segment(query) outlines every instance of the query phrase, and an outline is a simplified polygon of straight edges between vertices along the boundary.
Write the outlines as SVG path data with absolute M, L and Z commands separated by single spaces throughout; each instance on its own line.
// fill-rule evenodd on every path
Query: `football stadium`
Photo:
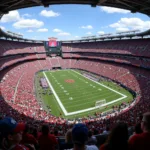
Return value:
M 10 0 L 0 2 L 0 108 L 0 149 L 13 149 L 28 150 L 69 149 L 73 148 L 77 150 L 79 149 L 110 150 L 117 149 L 128 150 L 127 146 L 132 150 L 146 150 L 150 149 L 150 145 L 147 138 L 150 134 L 150 95 L 149 91 L 150 87 L 150 21 L 148 21 L 150 14 L 150 1 L 141 0 L 141 1 L 134 0 L 130 1 L 126 0 L 59 0 L 28 0 L 24 1 Z M 20 133 L 21 137 L 19 141 L 14 135 L 15 135 Z M 69 133 L 71 138 L 68 143 Z M 135 134 L 141 134 L 141 136 L 135 136 Z M 88 24 L 83 26 L 81 23 Z M 118 146 L 117 143 L 123 143 Z M 143 142 L 137 142 L 138 140 Z

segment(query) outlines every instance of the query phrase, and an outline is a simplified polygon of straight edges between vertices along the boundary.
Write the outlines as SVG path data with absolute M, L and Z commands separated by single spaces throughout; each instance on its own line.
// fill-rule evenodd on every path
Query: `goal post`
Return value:
M 99 107 L 107 102 L 106 101 L 104 98 L 103 100 L 99 100 L 95 102 L 95 107 Z

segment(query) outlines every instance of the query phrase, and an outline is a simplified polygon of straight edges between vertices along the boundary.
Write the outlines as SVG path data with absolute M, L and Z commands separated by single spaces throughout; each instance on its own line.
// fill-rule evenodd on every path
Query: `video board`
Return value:
M 48 55 L 51 54 L 60 54 L 61 52 L 61 42 L 59 41 L 44 41 L 44 46 L 46 51 Z

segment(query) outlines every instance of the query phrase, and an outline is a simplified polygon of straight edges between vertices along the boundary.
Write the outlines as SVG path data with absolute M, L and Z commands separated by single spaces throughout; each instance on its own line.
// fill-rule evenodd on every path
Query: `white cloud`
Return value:
M 13 22 L 19 20 L 20 18 L 19 12 L 16 10 L 15 11 L 11 11 L 7 14 L 2 17 L 0 22 L 4 23 L 9 22 Z
M 37 32 L 48 32 L 48 29 L 44 28 L 42 29 L 38 29 Z
M 34 32 L 32 31 L 34 30 L 31 29 L 27 30 L 27 32 Z
M 33 16 L 27 13 L 22 15 L 24 17 L 30 17 Z
M 146 30 L 150 28 L 150 21 L 144 21 L 139 18 L 121 18 L 119 21 L 110 25 L 109 26 L 109 27 L 116 28 L 116 30 L 119 28 L 125 28 L 123 29 L 128 28 L 130 30 Z
M 101 6 L 101 11 L 108 13 L 121 13 L 125 14 L 130 13 L 130 11 L 122 9 L 110 7 L 103 6 L 102 8 Z
M 67 32 L 65 32 L 60 29 L 55 28 L 54 30 L 53 28 L 53 32 L 59 33 L 56 35 L 61 36 L 70 36 L 71 34 Z
M 5 27 L 1 26 L 0 27 L 2 30 L 5 30 Z
M 121 28 L 116 28 L 116 31 L 119 32 L 125 32 L 130 30 L 127 28 L 123 28 L 119 27 Z
M 71 34 L 67 32 L 62 32 L 58 33 L 58 36 L 70 36 Z
M 44 10 L 43 9 L 40 13 L 40 15 L 47 17 L 56 17 L 60 16 L 60 13 L 55 12 L 51 10 L 50 11 Z
M 79 38 L 79 36 L 75 36 L 75 38 Z
M 105 34 L 105 32 L 103 31 L 98 31 L 97 33 L 101 35 Z
M 90 32 L 85 33 L 88 35 L 89 35 L 93 34 Z
M 16 29 L 27 28 L 39 28 L 45 24 L 41 21 L 39 21 L 35 19 L 22 19 L 20 20 L 13 24 L 13 25 Z
M 58 33 L 57 35 L 60 36 L 70 36 L 71 34 L 67 32 L 65 32 L 60 29 L 58 29 L 56 28 L 51 31 Z
M 82 26 L 79 28 L 88 29 L 92 29 L 94 28 L 90 25 L 86 25 L 88 26 Z
M 62 32 L 62 30 L 58 29 L 53 29 L 53 32 Z

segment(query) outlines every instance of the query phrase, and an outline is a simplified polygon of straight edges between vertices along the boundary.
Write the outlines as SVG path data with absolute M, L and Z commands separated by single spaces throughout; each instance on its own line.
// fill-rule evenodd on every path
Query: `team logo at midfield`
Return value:
M 64 81 L 67 83 L 72 83 L 76 82 L 72 79 L 68 79 Z

